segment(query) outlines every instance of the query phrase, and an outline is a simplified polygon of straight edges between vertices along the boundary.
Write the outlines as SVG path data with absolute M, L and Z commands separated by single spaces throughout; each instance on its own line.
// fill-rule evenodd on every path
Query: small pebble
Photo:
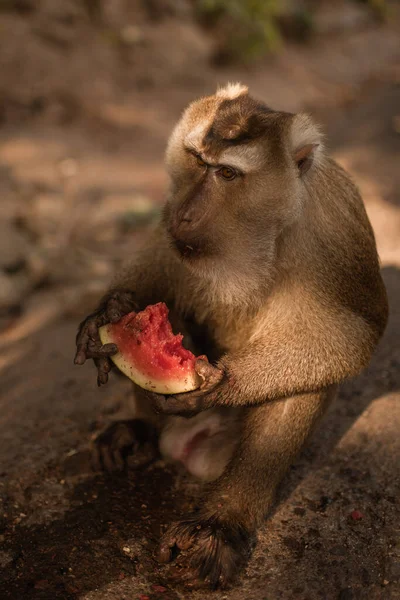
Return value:
M 167 591 L 167 588 L 163 586 L 155 584 L 153 584 L 152 587 L 154 591 L 159 593 L 163 593 Z
M 359 520 L 363 519 L 364 515 L 360 511 L 356 510 L 354 510 L 350 513 L 350 517 L 354 520 Z

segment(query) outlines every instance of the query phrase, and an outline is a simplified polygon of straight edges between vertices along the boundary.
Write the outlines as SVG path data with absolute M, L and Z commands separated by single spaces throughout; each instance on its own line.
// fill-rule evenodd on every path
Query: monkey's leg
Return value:
M 240 442 L 231 460 L 222 476 L 206 488 L 206 493 L 199 513 L 171 526 L 162 539 L 159 558 L 164 562 L 169 562 L 177 551 L 191 549 L 183 561 L 186 568 L 186 577 L 204 580 L 212 587 L 224 586 L 232 581 L 251 554 L 255 539 L 256 530 L 270 510 L 275 498 L 277 488 L 288 468 L 304 444 L 335 391 L 331 390 L 319 393 L 303 395 L 248 409 L 244 415 L 244 427 Z

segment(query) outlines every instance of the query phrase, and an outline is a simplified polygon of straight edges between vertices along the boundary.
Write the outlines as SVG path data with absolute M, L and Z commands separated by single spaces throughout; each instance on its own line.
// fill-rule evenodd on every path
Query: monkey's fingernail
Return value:
M 98 373 L 97 382 L 98 386 L 101 387 L 101 385 L 106 384 L 108 380 L 108 375 L 107 373 L 102 371 Z
M 86 360 L 86 356 L 84 352 L 82 351 L 78 351 L 74 359 L 74 364 L 78 365 L 82 365 L 84 364 Z
M 107 360 L 104 364 L 103 369 L 105 373 L 109 373 L 112 367 L 112 365 L 111 361 Z

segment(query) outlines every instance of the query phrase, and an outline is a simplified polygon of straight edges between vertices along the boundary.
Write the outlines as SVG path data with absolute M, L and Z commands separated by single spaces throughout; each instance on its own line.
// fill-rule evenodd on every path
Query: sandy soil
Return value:
M 290 110 L 313 109 L 325 124 L 333 154 L 353 175 L 362 190 L 376 234 L 391 307 L 390 321 L 384 338 L 367 372 L 342 388 L 340 396 L 285 481 L 279 506 L 260 532 L 257 550 L 235 589 L 210 594 L 217 600 L 334 599 L 400 599 L 400 541 L 399 528 L 400 458 L 400 197 L 400 172 L 398 32 L 373 28 L 308 48 L 288 47 L 279 57 L 247 69 L 212 70 L 203 59 L 209 43 L 200 37 L 195 51 L 203 58 L 195 75 L 191 64 L 178 62 L 172 85 L 165 79 L 138 92 L 135 87 L 101 98 L 93 111 L 87 109 L 89 95 L 78 106 L 85 107 L 65 124 L 55 108 L 20 122 L 9 115 L 0 133 L 0 165 L 3 173 L 4 215 L 15 218 L 28 203 L 40 229 L 43 225 L 40 209 L 52 207 L 53 239 L 50 284 L 37 286 L 23 305 L 22 313 L 6 320 L 6 327 L 0 334 L 1 409 L 0 418 L 0 577 L 4 599 L 118 600 L 204 598 L 205 592 L 190 592 L 169 582 L 168 573 L 152 559 L 161 526 L 194 505 L 196 488 L 190 482 L 162 464 L 109 476 L 91 471 L 88 448 L 93 437 L 112 420 L 122 416 L 130 385 L 118 378 L 101 390 L 96 387 L 93 367 L 76 368 L 72 364 L 76 326 L 99 295 L 120 255 L 135 247 L 139 234 L 129 229 L 118 238 L 115 219 L 132 206 L 159 206 L 166 181 L 161 159 L 168 132 L 186 101 L 213 88 L 217 81 L 241 78 L 273 106 Z M 89 283 L 86 269 L 79 270 L 82 248 L 91 253 Z M 57 224 L 75 214 L 66 234 Z M 160 31 L 168 42 L 176 33 Z M 188 27 L 187 36 L 199 35 Z

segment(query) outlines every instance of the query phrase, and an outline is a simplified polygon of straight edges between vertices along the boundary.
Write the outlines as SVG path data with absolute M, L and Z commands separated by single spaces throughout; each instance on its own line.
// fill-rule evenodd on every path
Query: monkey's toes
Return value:
M 158 561 L 164 563 L 172 562 L 178 550 L 187 550 L 192 546 L 195 540 L 195 536 L 191 531 L 191 527 L 185 527 L 185 523 L 178 523 L 171 525 L 162 537 L 158 551 L 157 556 Z
M 183 522 L 172 525 L 167 531 L 162 538 L 158 553 L 158 561 L 163 562 L 171 562 L 176 558 L 180 551 L 188 550 L 187 555 L 179 557 L 181 571 L 175 568 L 174 575 L 194 587 L 199 587 L 205 584 L 212 588 L 225 587 L 232 582 L 251 554 L 254 538 L 246 528 L 238 523 L 230 524 L 221 522 L 217 519 L 197 520 L 193 518 Z
M 119 421 L 111 425 L 94 440 L 92 455 L 92 465 L 95 470 L 104 470 L 109 472 L 116 471 L 123 471 L 127 466 L 127 460 L 132 455 L 140 454 L 138 467 L 149 463 L 158 455 L 157 438 L 157 433 L 154 427 L 150 424 L 139 419 Z

